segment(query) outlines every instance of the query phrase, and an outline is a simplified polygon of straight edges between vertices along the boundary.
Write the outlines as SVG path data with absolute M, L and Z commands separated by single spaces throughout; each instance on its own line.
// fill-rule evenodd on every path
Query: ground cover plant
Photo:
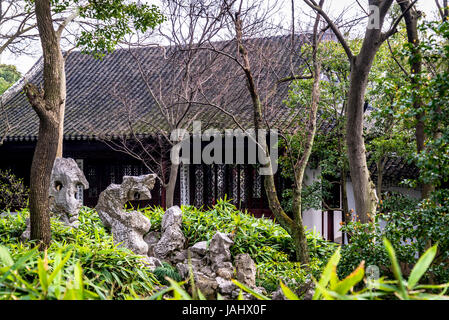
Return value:
M 53 242 L 45 253 L 32 249 L 32 242 L 20 242 L 20 237 L 26 226 L 25 221 L 29 214 L 27 208 L 14 215 L 8 215 L 0 218 L 0 244 L 1 248 L 0 297 L 4 299 L 138 299 L 151 297 L 168 284 L 167 276 L 177 281 L 181 280 L 175 269 L 167 263 L 152 272 L 142 263 L 141 258 L 127 249 L 115 246 L 111 234 L 104 227 L 95 210 L 83 206 L 80 215 L 80 227 L 76 229 L 68 228 L 58 221 L 52 218 Z M 306 280 L 310 279 L 309 274 L 319 275 L 320 271 L 337 246 L 322 239 L 316 234 L 308 233 L 308 241 L 312 258 L 312 262 L 307 268 L 294 260 L 295 253 L 292 244 L 292 240 L 288 233 L 270 219 L 260 219 L 238 210 L 228 200 L 221 200 L 212 208 L 205 210 L 189 206 L 182 207 L 183 215 L 183 231 L 190 245 L 200 241 L 210 240 L 217 231 L 235 234 L 235 243 L 231 248 L 232 254 L 249 253 L 257 265 L 257 284 L 264 287 L 270 293 L 278 288 L 281 280 L 297 293 Z M 139 209 L 151 220 L 153 230 L 160 230 L 160 224 L 164 211 L 161 207 Z

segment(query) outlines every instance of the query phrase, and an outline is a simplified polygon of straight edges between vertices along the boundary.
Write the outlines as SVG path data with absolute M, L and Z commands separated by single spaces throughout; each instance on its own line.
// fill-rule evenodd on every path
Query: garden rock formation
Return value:
M 184 247 L 186 240 L 182 231 L 182 211 L 177 205 L 168 209 L 163 216 L 161 224 L 161 232 L 162 232 L 160 240 L 154 245 L 154 256 L 160 259 L 170 261 L 176 260 L 177 261 L 182 261 L 186 259 Z
M 89 184 L 82 171 L 74 160 L 70 158 L 56 158 L 53 167 L 52 171 L 49 191 L 50 205 L 50 212 L 66 225 L 72 227 L 77 227 L 79 223 L 79 211 L 82 206 L 82 201 L 79 200 L 77 195 L 80 190 L 89 189 Z M 26 222 L 27 228 L 21 236 L 22 241 L 30 238 L 31 229 L 29 217 Z
M 150 192 L 153 188 L 155 183 L 156 175 L 152 174 L 138 176 L 124 176 L 122 184 L 111 184 L 100 194 L 96 209 L 105 227 L 110 228 L 114 239 L 114 243 L 120 243 L 121 246 L 128 248 L 138 255 L 148 255 L 148 245 L 143 238 L 145 234 L 149 232 L 151 225 L 150 220 L 138 211 L 127 212 L 123 209 L 125 204 L 131 200 L 147 200 L 152 198 Z
M 256 287 L 256 265 L 248 254 L 241 254 L 236 256 L 233 265 L 230 247 L 234 244 L 233 235 L 218 232 L 208 241 L 199 242 L 186 249 L 186 239 L 182 231 L 182 211 L 177 205 L 166 210 L 162 218 L 160 231 L 150 231 L 151 225 L 149 219 L 137 211 L 125 212 L 122 207 L 129 200 L 142 200 L 151 198 L 150 190 L 154 187 L 155 174 L 135 177 L 124 176 L 122 185 L 112 184 L 105 190 L 100 195 L 96 209 L 105 226 L 111 229 L 115 243 L 119 243 L 139 255 L 145 256 L 146 264 L 153 270 L 162 265 L 162 260 L 176 267 L 182 279 L 187 280 L 190 276 L 191 269 L 195 283 L 195 285 L 206 298 L 215 299 L 218 293 L 226 299 L 236 298 L 241 290 L 230 280 L 235 278 L 244 285 L 262 293 L 265 289 Z M 243 294 L 248 300 L 252 297 L 248 294 Z
M 88 182 L 83 173 L 74 160 L 70 158 L 56 158 L 53 168 L 51 177 L 50 196 L 50 211 L 68 226 L 77 227 L 79 223 L 78 219 L 80 210 L 82 206 L 82 202 L 76 197 L 81 188 L 86 189 L 90 188 Z

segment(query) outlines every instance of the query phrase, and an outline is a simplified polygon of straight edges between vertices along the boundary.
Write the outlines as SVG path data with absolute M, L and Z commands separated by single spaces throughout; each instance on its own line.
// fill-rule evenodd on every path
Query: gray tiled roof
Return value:
M 150 83 L 161 89 L 156 91 L 164 99 L 173 102 L 174 88 L 181 82 L 173 76 L 177 74 L 179 67 L 176 63 L 176 55 L 183 57 L 177 47 L 150 47 L 146 48 L 120 49 L 100 60 L 96 60 L 90 56 L 75 52 L 70 53 L 66 60 L 67 94 L 64 128 L 65 139 L 90 139 L 102 134 L 114 136 L 129 134 L 127 123 L 127 115 L 119 98 L 125 98 L 132 107 L 133 116 L 136 120 L 135 131 L 142 135 L 153 135 L 167 128 L 166 124 L 142 78 L 135 57 L 140 61 Z M 257 83 L 262 93 L 262 99 L 266 99 L 272 108 L 267 114 L 268 123 L 273 127 L 288 128 L 293 126 L 294 112 L 283 105 L 282 100 L 287 97 L 288 84 L 280 84 L 272 97 L 267 94 L 275 79 L 291 74 L 293 65 L 297 69 L 301 63 L 298 57 L 292 63 L 288 37 L 269 38 L 248 40 L 248 45 L 256 53 L 252 61 Z M 251 98 L 248 92 L 244 76 L 233 61 L 222 55 L 217 55 L 209 50 L 200 50 L 193 66 L 199 74 L 205 65 L 211 66 L 214 74 L 204 86 L 204 95 L 201 99 L 219 102 L 246 127 L 252 127 L 253 114 L 251 104 Z M 6 140 L 12 141 L 36 139 L 38 128 L 38 119 L 22 91 L 24 79 L 6 92 L 2 97 L 10 122 L 15 127 L 7 135 Z M 189 112 L 199 114 L 198 119 L 207 122 L 209 126 L 220 129 L 237 127 L 232 118 L 214 108 L 201 105 L 194 105 Z M 25 78 L 32 83 L 40 85 L 42 81 L 42 57 Z M 234 51 L 236 46 L 218 42 L 211 44 L 228 52 Z M 4 130 L 4 123 L 0 120 L 0 135 Z M 265 59 L 271 63 L 259 63 Z

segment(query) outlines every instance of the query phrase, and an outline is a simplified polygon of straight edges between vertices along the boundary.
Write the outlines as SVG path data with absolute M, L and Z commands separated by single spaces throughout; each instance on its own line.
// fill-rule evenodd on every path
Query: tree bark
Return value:
M 44 64 L 43 71 L 43 91 L 32 84 L 26 84 L 24 90 L 32 107 L 39 117 L 39 128 L 38 139 L 33 158 L 30 176 L 30 205 L 31 239 L 38 241 L 40 249 L 44 249 L 49 246 L 51 239 L 50 220 L 48 202 L 51 173 L 58 150 L 58 146 L 61 114 L 65 101 L 66 94 L 64 65 L 64 61 L 60 47 L 60 39 L 53 27 L 50 4 L 50 0 L 35 0 L 35 6 L 36 18 L 43 51 Z
M 412 95 L 413 101 L 413 108 L 418 111 L 422 106 L 422 99 L 419 94 L 417 94 L 421 87 L 419 79 L 422 71 L 422 60 L 421 53 L 419 48 L 420 42 L 418 30 L 418 20 L 420 15 L 417 10 L 406 10 L 410 5 L 410 1 L 397 1 L 404 16 L 405 24 L 406 24 L 407 36 L 408 41 L 412 49 L 412 56 L 410 60 L 411 74 L 411 83 L 415 93 Z M 416 140 L 416 149 L 418 154 L 425 150 L 425 141 L 426 139 L 424 119 L 425 113 L 420 111 L 416 116 L 415 136 Z M 425 199 L 429 197 L 433 189 L 433 185 L 424 183 L 422 186 L 422 198 Z
M 388 31 L 383 33 L 382 30 L 386 16 L 391 7 L 393 0 L 368 0 L 369 5 L 377 7 L 378 11 L 378 17 L 374 17 L 379 23 L 377 27 L 366 29 L 364 40 L 360 51 L 358 55 L 354 55 L 344 36 L 336 25 L 317 3 L 313 0 L 304 0 L 304 2 L 317 12 L 324 18 L 331 28 L 344 49 L 351 64 L 350 85 L 347 104 L 346 143 L 347 143 L 350 174 L 354 189 L 355 207 L 359 220 L 364 223 L 370 222 L 371 218 L 376 212 L 378 200 L 374 184 L 370 178 L 366 158 L 366 149 L 363 136 L 363 127 L 365 95 L 368 82 L 368 77 L 376 54 L 383 42 L 396 32 L 396 28 L 402 16 L 394 22 L 392 26 Z
M 369 172 L 366 159 L 366 149 L 363 134 L 363 129 L 365 94 L 368 81 L 368 76 L 376 53 L 381 43 L 376 43 L 374 39 L 370 39 L 371 43 L 365 39 L 365 41 L 359 56 L 355 57 L 351 65 L 350 86 L 348 96 L 346 136 L 350 174 L 353 185 L 356 211 L 358 218 L 363 224 L 371 221 L 370 216 L 375 214 L 377 205 L 377 200 L 376 191 Z
M 305 264 L 309 264 L 309 255 L 307 242 L 301 214 L 297 215 L 298 219 L 293 220 L 286 214 L 282 207 L 278 198 L 276 189 L 271 161 L 269 161 L 263 166 L 270 174 L 265 175 L 264 180 L 264 185 L 270 209 L 280 224 L 290 235 L 293 239 L 297 260 Z M 247 81 L 249 91 L 252 99 L 255 129 L 257 134 L 260 128 L 263 128 L 263 118 L 262 107 L 258 91 L 251 71 L 248 52 L 243 44 L 242 38 L 242 22 L 238 13 L 235 16 L 235 27 L 239 53 L 243 61 L 243 68 Z M 270 154 L 266 141 L 266 137 L 261 137 L 257 136 L 257 141 L 267 156 Z
M 170 167 L 170 173 L 168 182 L 166 188 L 166 205 L 168 209 L 174 205 L 174 196 L 177 179 L 179 169 L 179 165 L 175 164 L 172 163 Z

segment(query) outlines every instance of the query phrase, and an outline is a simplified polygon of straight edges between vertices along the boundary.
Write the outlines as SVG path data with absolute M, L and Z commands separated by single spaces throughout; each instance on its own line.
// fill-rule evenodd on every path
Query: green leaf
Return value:
M 240 288 L 245 291 L 249 293 L 255 297 L 260 300 L 270 300 L 270 299 L 262 294 L 256 292 L 252 289 L 248 287 L 234 279 L 231 280 L 231 281 Z
M 319 281 L 319 287 L 324 288 L 326 288 L 330 281 L 332 276 L 332 273 L 335 272 L 335 269 L 341 257 L 340 250 L 341 252 L 341 247 L 338 247 L 337 249 L 329 260 L 323 272 Z M 319 300 L 322 293 L 321 291 L 318 287 L 313 297 L 313 300 Z
M 10 267 L 14 264 L 14 262 L 9 253 L 8 249 L 2 246 L 0 246 L 0 262 L 2 262 L 3 266 Z
M 345 295 L 352 288 L 363 279 L 365 273 L 364 271 L 364 267 L 365 263 L 366 262 L 362 261 L 356 270 L 355 270 L 348 276 L 343 280 L 338 283 L 334 289 L 338 294 Z
M 280 284 L 282 290 L 285 296 L 288 300 L 300 300 L 298 296 L 294 293 L 281 281 Z
M 404 285 L 401 271 L 396 257 L 395 252 L 391 244 L 388 239 L 384 238 L 383 241 L 391 262 L 394 275 L 398 282 L 399 287 L 400 291 L 400 295 L 402 299 L 408 299 L 408 295 L 406 291 L 406 289 Z
M 436 255 L 437 251 L 437 246 L 435 245 L 427 250 L 420 258 L 412 270 L 408 280 L 408 288 L 411 290 L 415 287 L 421 278 L 425 273 L 429 267 Z
M 168 277 L 165 277 L 165 278 L 170 284 L 175 294 L 175 299 L 177 299 L 181 298 L 184 300 L 192 300 L 192 298 L 177 282 L 172 279 Z
M 82 269 L 79 261 L 77 261 L 77 262 L 74 269 L 74 276 L 75 280 L 74 283 L 74 287 L 77 301 L 78 300 L 83 300 L 84 296 L 84 291 L 83 293 L 84 288 L 83 277 Z
M 40 257 L 38 260 L 38 271 L 39 281 L 45 295 L 48 291 L 48 276 L 47 271 L 45 267 L 44 262 Z
M 54 280 L 56 279 L 56 288 L 55 292 L 58 291 L 58 294 L 55 294 L 58 296 L 60 291 L 59 290 L 61 284 L 62 276 L 61 270 L 65 265 L 66 261 L 67 262 L 71 255 L 71 251 L 69 251 L 63 259 L 61 262 L 61 252 L 59 251 L 55 256 L 55 260 L 54 264 L 55 266 L 53 271 L 48 280 L 49 285 L 51 285 Z

